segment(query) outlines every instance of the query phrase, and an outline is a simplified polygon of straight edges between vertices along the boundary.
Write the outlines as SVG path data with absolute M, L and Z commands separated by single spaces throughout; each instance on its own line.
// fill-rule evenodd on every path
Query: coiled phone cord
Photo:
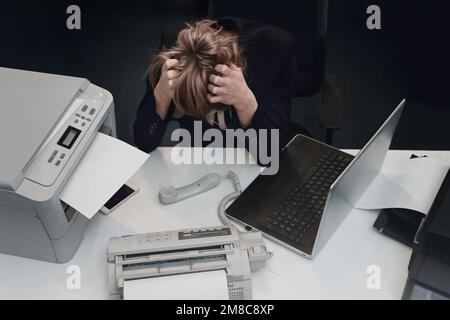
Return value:
M 229 171 L 226 177 L 231 179 L 234 185 L 236 191 L 228 194 L 222 199 L 219 205 L 218 210 L 218 215 L 220 220 L 223 224 L 228 226 L 232 226 L 232 222 L 227 217 L 225 212 L 227 204 L 233 200 L 239 197 L 239 196 L 242 192 L 242 188 L 239 179 L 237 175 L 234 171 Z

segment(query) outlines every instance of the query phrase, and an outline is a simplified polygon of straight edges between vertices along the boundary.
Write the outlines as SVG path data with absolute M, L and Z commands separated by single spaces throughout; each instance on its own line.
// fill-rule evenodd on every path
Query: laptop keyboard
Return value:
M 281 202 L 279 206 L 265 221 L 264 226 L 273 233 L 280 235 L 294 242 L 299 242 L 309 230 L 319 222 L 323 211 L 328 194 L 329 189 L 333 183 L 351 161 L 352 157 L 334 153 L 327 151 L 321 155 L 320 159 L 316 163 L 316 170 L 306 183 L 302 181 L 293 187 L 289 193 L 287 198 Z

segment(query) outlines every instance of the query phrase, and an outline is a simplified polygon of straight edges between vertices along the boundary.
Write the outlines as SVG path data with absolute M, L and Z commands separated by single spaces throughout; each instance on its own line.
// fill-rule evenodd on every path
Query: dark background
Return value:
M 326 73 L 344 79 L 346 84 L 344 128 L 336 133 L 335 145 L 345 148 L 361 148 L 403 97 L 407 98 L 407 104 L 393 144 L 393 148 L 406 149 L 450 149 L 450 5 L 441 0 L 425 1 L 388 0 L 380 1 L 350 0 L 343 1 L 330 0 Z M 198 19 L 206 16 L 208 7 L 205 0 L 95 1 L 33 1 L 29 0 L 9 1 L 2 0 L 0 4 L 0 66 L 84 77 L 111 92 L 115 100 L 116 118 L 119 138 L 132 143 L 132 127 L 137 107 L 144 92 L 144 74 L 158 45 L 161 30 L 165 25 Z M 309 129 L 317 139 L 324 140 L 324 131 L 319 127 L 320 95 L 307 98 L 295 98 L 293 102 L 292 119 Z M 82 31 L 69 31 L 66 27 L 66 8 L 71 4 L 80 5 L 82 14 Z M 381 6 L 382 30 L 371 31 L 366 28 L 366 9 L 371 3 Z M 285 9 L 295 13 L 295 1 L 289 1 Z M 280 1 L 274 1 L 274 5 L 280 5 Z M 257 1 L 254 10 L 258 10 Z

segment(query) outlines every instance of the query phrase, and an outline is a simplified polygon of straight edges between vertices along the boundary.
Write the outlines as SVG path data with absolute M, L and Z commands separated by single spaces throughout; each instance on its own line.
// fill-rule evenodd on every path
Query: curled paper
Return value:
M 445 163 L 440 160 L 435 158 L 428 157 L 422 158 L 388 161 L 384 163 L 381 171 L 354 205 L 355 208 L 362 209 L 405 208 L 427 214 L 430 209 L 449 168 Z

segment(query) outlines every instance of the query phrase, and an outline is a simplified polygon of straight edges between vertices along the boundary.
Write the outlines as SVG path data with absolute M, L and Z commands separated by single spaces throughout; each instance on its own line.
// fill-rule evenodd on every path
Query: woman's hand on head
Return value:
M 174 85 L 179 73 L 176 69 L 180 61 L 176 59 L 167 59 L 163 65 L 161 71 L 161 75 L 157 85 L 154 90 L 154 94 L 156 102 L 156 111 L 163 120 L 167 116 L 168 110 L 173 98 L 174 94 Z
M 208 89 L 209 93 L 207 98 L 211 104 L 220 103 L 233 106 L 236 110 L 241 124 L 245 127 L 249 125 L 258 106 L 256 98 L 251 90 L 248 86 L 244 77 L 242 69 L 233 64 L 228 65 L 219 64 L 215 66 L 215 70 L 218 74 L 210 75 Z

